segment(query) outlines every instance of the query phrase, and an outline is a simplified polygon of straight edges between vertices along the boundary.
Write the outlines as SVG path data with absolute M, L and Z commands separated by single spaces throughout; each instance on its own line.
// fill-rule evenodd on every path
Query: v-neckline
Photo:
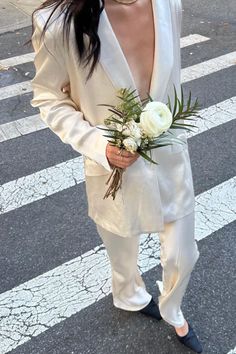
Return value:
M 148 95 L 152 97 L 154 78 L 154 76 L 156 72 L 157 58 L 157 51 L 158 45 L 157 40 L 158 42 L 157 33 L 158 33 L 157 28 L 157 19 L 156 15 L 155 2 L 156 0 L 151 0 L 153 20 L 154 40 L 154 52 L 153 65 L 150 84 Z M 121 45 L 116 35 L 108 16 L 104 6 L 104 11 L 103 9 L 105 19 L 109 27 L 111 33 L 116 43 L 117 48 L 118 48 L 123 59 L 132 81 L 133 88 L 136 90 L 139 101 L 141 101 L 140 93 L 137 87 L 134 77 L 127 59 L 125 55 Z

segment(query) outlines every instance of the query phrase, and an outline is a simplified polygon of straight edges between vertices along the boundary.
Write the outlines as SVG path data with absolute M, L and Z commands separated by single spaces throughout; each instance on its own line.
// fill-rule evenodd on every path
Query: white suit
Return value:
M 122 189 L 118 191 L 115 200 L 111 198 L 103 199 L 107 187 L 106 182 L 112 170 L 106 157 L 107 138 L 102 135 L 106 133 L 97 127 L 104 125 L 104 119 L 110 115 L 106 107 L 97 106 L 101 104 L 115 104 L 119 101 L 116 96 L 117 90 L 121 88 L 136 88 L 131 72 L 105 11 L 101 14 L 98 33 L 101 41 L 101 54 L 99 63 L 91 78 L 86 82 L 89 68 L 85 68 L 79 64 L 74 32 L 72 27 L 68 48 L 63 44 L 62 31 L 62 15 L 47 29 L 44 41 L 40 43 L 40 35 L 51 10 L 43 9 L 35 18 L 35 30 L 32 40 L 36 55 L 35 60 L 36 74 L 32 82 L 34 96 L 31 104 L 40 109 L 41 117 L 52 131 L 65 143 L 70 144 L 73 148 L 84 156 L 85 178 L 89 209 L 87 214 L 97 223 L 97 229 L 108 251 L 112 268 L 112 291 L 115 306 L 125 310 L 139 310 L 149 303 L 151 296 L 147 291 L 137 268 L 139 237 L 140 233 L 160 232 L 161 250 L 161 261 L 163 268 L 163 291 L 159 299 L 160 311 L 165 320 L 174 326 L 182 326 L 184 320 L 180 305 L 193 267 L 198 257 L 198 252 L 194 238 L 194 188 L 185 131 L 173 130 L 187 144 L 177 144 L 152 150 L 152 157 L 159 165 L 151 164 L 140 157 L 132 165 L 127 168 L 123 175 Z M 173 102 L 173 84 L 180 91 L 180 46 L 181 4 L 180 0 L 152 0 L 155 25 L 155 54 L 150 93 L 152 98 L 166 103 L 168 94 Z
M 43 26 L 51 11 L 43 9 L 39 12 L 35 20 L 35 30 L 33 38 L 33 44 L 36 54 L 35 60 L 36 74 L 32 82 L 34 96 L 31 102 L 34 107 L 39 107 L 42 118 L 52 131 L 59 136 L 62 141 L 69 144 L 84 156 L 85 164 L 85 178 L 88 201 L 88 214 L 95 222 L 110 231 L 123 236 L 128 237 L 132 234 L 155 232 L 163 230 L 165 222 L 170 222 L 190 213 L 194 210 L 194 193 L 191 168 L 185 131 L 174 130 L 187 144 L 176 143 L 172 145 L 152 150 L 153 159 L 160 165 L 151 164 L 140 157 L 123 173 L 123 184 L 114 201 L 110 198 L 102 200 L 108 185 L 105 185 L 111 171 L 105 152 L 107 139 L 102 135 L 106 132 L 96 127 L 104 125 L 104 119 L 110 115 L 106 107 L 97 106 L 101 104 L 115 104 L 119 101 L 116 97 L 117 90 L 122 87 L 136 88 L 130 69 L 104 10 L 101 14 L 98 33 L 101 40 L 101 53 L 100 62 L 91 78 L 86 84 L 86 78 L 89 70 L 78 63 L 77 52 L 74 33 L 72 29 L 67 49 L 62 42 L 62 16 L 51 25 L 46 33 L 46 38 L 40 44 L 39 39 Z M 173 99 L 173 83 L 180 91 L 180 44 L 181 4 L 179 0 L 152 0 L 153 4 L 155 25 L 155 56 L 150 93 L 153 99 L 167 102 L 167 94 Z

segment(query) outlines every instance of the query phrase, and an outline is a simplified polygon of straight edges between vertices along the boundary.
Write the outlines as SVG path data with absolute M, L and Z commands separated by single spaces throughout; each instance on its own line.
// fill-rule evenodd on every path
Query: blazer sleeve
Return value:
M 34 32 L 32 38 L 32 43 L 35 54 L 34 62 L 36 73 L 32 81 L 33 97 L 31 101 L 31 106 L 39 108 L 41 118 L 45 123 L 65 144 L 69 144 L 76 151 L 95 161 L 109 171 L 113 171 L 106 156 L 106 148 L 108 141 L 102 134 L 102 130 L 97 126 L 93 126 L 85 119 L 83 114 L 75 103 L 70 97 L 68 92 L 64 92 L 63 88 L 69 84 L 69 79 L 65 61 L 65 49 L 63 46 L 61 31 L 55 30 L 55 25 L 52 30 L 47 30 L 43 39 L 41 40 L 42 29 L 45 22 L 39 13 L 34 19 Z

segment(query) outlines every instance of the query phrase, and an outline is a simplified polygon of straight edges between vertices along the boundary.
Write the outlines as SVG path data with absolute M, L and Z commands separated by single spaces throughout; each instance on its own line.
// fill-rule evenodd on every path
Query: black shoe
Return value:
M 162 317 L 160 313 L 158 305 L 155 302 L 152 298 L 148 305 L 144 308 L 138 311 L 139 312 L 146 315 L 154 318 L 161 321 Z
M 184 336 L 180 336 L 175 332 L 177 337 L 179 341 L 187 347 L 198 353 L 201 353 L 203 350 L 202 346 L 197 337 L 192 327 L 188 323 L 189 329 L 188 333 Z

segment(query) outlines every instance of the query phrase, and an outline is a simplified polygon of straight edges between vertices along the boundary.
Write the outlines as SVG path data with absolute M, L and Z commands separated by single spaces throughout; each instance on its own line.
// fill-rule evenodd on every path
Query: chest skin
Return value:
M 153 69 L 155 45 L 155 36 L 153 12 L 151 0 L 139 0 L 133 4 L 129 5 L 124 5 L 116 3 L 114 0 L 107 0 L 105 3 L 105 9 L 113 30 L 122 50 L 134 79 L 138 91 L 141 98 L 146 98 L 150 90 Z

